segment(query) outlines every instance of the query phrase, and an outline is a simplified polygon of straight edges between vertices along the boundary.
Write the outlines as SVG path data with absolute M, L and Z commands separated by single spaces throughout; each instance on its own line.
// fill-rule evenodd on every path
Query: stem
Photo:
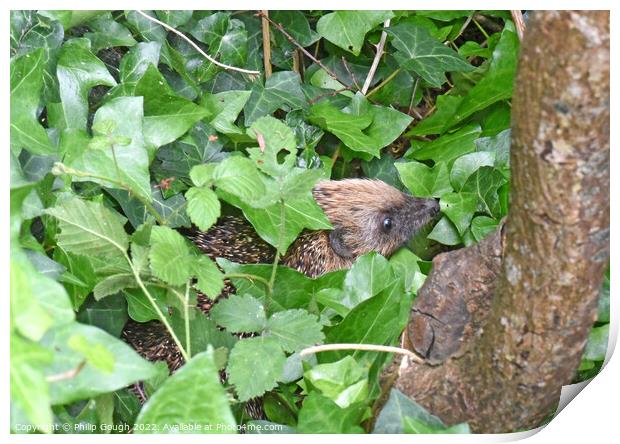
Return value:
M 191 352 L 190 331 L 189 318 L 189 302 L 190 286 L 188 281 L 186 284 L 185 298 L 184 305 L 184 317 L 185 331 L 185 335 L 187 354 L 191 357 L 192 353 Z
M 408 114 L 411 114 L 413 110 L 413 104 L 419 83 L 420 77 L 416 76 L 413 89 L 411 98 L 408 110 Z M 418 118 L 422 118 L 421 117 L 418 112 Z
M 268 10 L 262 10 L 263 17 L 261 18 L 262 26 L 263 53 L 264 59 L 265 79 L 270 77 L 272 73 L 271 57 L 270 36 L 270 32 L 269 23 L 267 20 L 268 14 Z
M 401 68 L 398 68 L 377 86 L 366 95 L 367 98 L 373 95 L 374 94 L 388 83 L 394 79 L 399 72 L 400 74 Z
M 178 348 L 185 361 L 189 361 L 189 356 L 167 319 L 156 302 L 155 299 L 150 293 L 144 284 L 127 253 L 123 250 L 123 254 L 128 263 L 137 282 L 144 294 L 146 295 L 158 316 L 167 329 Z
M 367 76 L 361 92 L 365 95 L 369 88 L 372 82 L 383 52 L 387 37 L 385 29 L 389 27 L 391 19 L 387 19 L 383 25 L 384 29 L 381 35 L 380 40 L 377 46 L 377 50 L 373 61 L 371 67 Z
M 282 244 L 284 240 L 285 230 L 285 204 L 283 199 L 281 197 L 280 202 L 280 227 L 278 241 L 278 245 L 276 249 L 276 253 L 272 267 L 272 271 L 270 279 L 269 284 L 270 289 L 272 290 L 274 286 L 277 270 L 277 269 L 282 252 Z M 271 297 L 271 290 L 268 295 L 265 306 L 267 308 L 269 304 Z
M 59 173 L 69 174 L 73 176 L 97 179 L 112 183 L 125 190 L 131 195 L 135 196 L 140 201 L 156 220 L 161 225 L 167 225 L 167 220 L 161 217 L 161 216 L 147 198 L 141 194 L 137 192 L 130 186 L 118 180 L 103 176 L 77 170 L 68 167 L 60 162 L 56 162 L 54 165 Z
M 354 344 L 342 343 L 340 344 L 328 344 L 310 347 L 303 349 L 300 353 L 301 357 L 320 352 L 340 350 L 358 350 L 382 352 L 391 353 L 395 353 L 407 356 L 417 363 L 423 363 L 426 361 L 421 357 L 412 351 L 399 347 L 368 344 Z
M 248 74 L 259 75 L 260 73 L 259 71 L 249 70 L 227 65 L 218 61 L 204 52 L 200 47 L 185 35 L 174 28 L 163 22 L 159 20 L 148 15 L 141 10 L 136 10 L 137 14 L 138 13 L 147 19 L 155 23 L 176 34 L 180 37 L 186 41 L 197 51 L 204 57 L 212 63 L 222 68 L 230 70 L 244 73 Z
M 231 273 L 224 275 L 224 279 L 232 279 L 237 278 L 246 279 L 253 283 L 255 281 L 262 283 L 270 294 L 272 292 L 272 288 L 269 281 L 261 276 L 243 273 Z
M 487 32 L 482 27 L 475 18 L 472 18 L 472 20 L 474 23 L 485 37 L 485 39 L 489 40 L 489 36 Z

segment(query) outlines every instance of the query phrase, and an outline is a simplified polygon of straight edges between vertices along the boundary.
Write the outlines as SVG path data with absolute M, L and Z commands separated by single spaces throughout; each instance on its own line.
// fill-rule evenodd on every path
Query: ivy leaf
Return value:
M 472 220 L 471 225 L 471 232 L 475 240 L 479 242 L 492 232 L 496 230 L 498 223 L 496 220 L 487 216 L 477 216 Z
M 476 211 L 477 207 L 477 198 L 476 194 L 469 192 L 462 192 L 460 193 L 452 193 L 444 194 L 440 200 L 440 206 L 442 213 L 446 215 L 454 224 L 462 237 L 472 221 L 473 215 Z
M 297 429 L 297 433 L 355 433 L 360 434 L 364 432 L 359 423 L 365 418 L 366 408 L 363 403 L 356 403 L 344 409 L 327 397 L 322 395 L 315 391 L 311 391 L 305 398 L 302 407 L 299 412 Z
M 304 107 L 306 103 L 305 97 L 301 88 L 301 79 L 298 73 L 290 71 L 280 71 L 275 73 L 266 80 L 264 85 L 259 81 L 255 82 L 251 92 L 251 94 L 244 107 L 245 126 L 249 127 L 259 118 L 270 114 L 276 110 L 286 106 L 292 109 L 300 109 Z
M 107 208 L 101 203 L 90 202 L 74 197 L 53 208 L 46 209 L 45 213 L 55 217 L 58 221 L 61 231 L 57 238 L 58 245 L 69 252 L 90 256 L 112 257 L 122 255 L 128 249 L 128 239 L 123 227 L 123 218 L 117 213 Z
M 468 177 L 482 166 L 493 166 L 495 162 L 495 153 L 487 151 L 480 151 L 474 153 L 466 154 L 456 159 L 453 164 L 450 174 L 450 180 L 455 190 L 460 190 L 465 183 Z M 475 144 L 479 144 L 477 140 Z
M 59 85 L 59 90 L 65 121 L 67 128 L 86 129 L 88 110 L 88 94 L 91 88 L 97 85 L 115 86 L 116 82 L 102 61 L 92 54 L 88 47 L 90 43 L 87 39 L 73 39 L 63 45 L 58 59 L 57 74 Z
M 448 95 L 444 94 L 436 98 L 436 111 L 431 115 L 423 119 L 404 135 L 409 136 L 420 136 L 434 134 L 442 134 L 446 128 L 446 123 L 452 118 L 463 98 L 459 96 Z
M 174 95 L 167 85 L 166 81 L 154 65 L 149 65 L 141 79 L 137 82 L 135 94 L 144 96 L 144 136 L 147 143 L 158 147 L 174 141 L 185 133 L 198 121 L 209 113 L 205 109 L 184 98 Z
M 11 89 L 10 93 L 11 113 L 11 144 L 17 154 L 23 147 L 35 154 L 49 154 L 55 152 L 44 128 L 39 124 L 37 115 L 43 84 L 44 53 L 43 48 L 11 60 L 10 69 Z
M 209 229 L 216 221 L 220 215 L 220 203 L 214 191 L 207 187 L 192 187 L 186 192 L 185 196 L 187 200 L 187 213 L 194 224 L 198 226 L 200 230 L 205 231 Z
M 440 162 L 431 167 L 419 162 L 412 161 L 410 162 L 399 162 L 394 164 L 399 174 L 401 181 L 411 192 L 414 196 L 421 197 L 439 197 L 448 192 L 452 191 L 449 178 L 447 166 L 445 162 Z
M 139 79 L 141 79 L 150 65 L 157 66 L 160 56 L 161 44 L 158 42 L 141 42 L 129 50 L 123 57 L 120 63 L 120 79 L 123 84 L 130 87 L 132 92 Z
M 368 394 L 368 369 L 360 365 L 350 355 L 346 357 L 334 363 L 322 364 L 316 365 L 304 373 L 304 385 L 316 388 L 325 396 L 331 399 L 343 409 L 356 402 L 364 402 Z
M 47 377 L 73 371 L 84 361 L 84 355 L 80 352 L 74 350 L 70 345 L 70 339 L 75 336 L 82 336 L 89 339 L 91 344 L 96 344 L 106 349 L 108 354 L 114 357 L 115 361 L 111 372 L 104 371 L 88 362 L 84 366 L 74 377 L 58 381 L 51 385 L 51 404 L 66 404 L 116 390 L 138 381 L 150 378 L 154 372 L 152 364 L 142 358 L 124 342 L 107 334 L 98 328 L 74 322 L 51 330 L 42 338 L 41 343 L 44 347 L 55 351 L 53 361 L 42 368 Z
M 91 145 L 69 165 L 75 169 L 86 172 L 98 177 L 89 177 L 72 176 L 73 181 L 92 181 L 107 187 L 125 189 L 117 183 L 104 180 L 108 177 L 128 186 L 135 192 L 150 200 L 151 196 L 150 176 L 148 171 L 149 159 L 145 146 L 142 132 L 143 110 L 141 97 L 119 97 L 109 101 L 96 111 L 93 123 L 93 132 L 98 143 L 97 147 Z
M 269 12 L 271 19 L 275 22 L 281 24 L 298 43 L 304 47 L 310 46 L 320 38 L 319 34 L 312 30 L 305 15 L 301 11 L 289 10 L 275 10 Z M 275 39 L 279 47 L 284 46 L 291 43 L 280 33 L 274 33 Z
M 130 47 L 136 45 L 136 40 L 132 37 L 131 33 L 126 27 L 114 20 L 110 13 L 98 16 L 95 19 L 88 22 L 88 27 L 93 31 L 84 34 L 84 37 L 90 39 L 92 51 L 96 53 L 103 49 L 115 47 Z
M 277 382 L 281 377 L 286 360 L 285 354 L 275 338 L 269 337 L 256 337 L 239 340 L 235 345 L 230 354 L 227 370 L 230 382 L 234 384 L 240 401 L 246 401 L 262 394 L 276 386 Z
M 485 212 L 489 215 L 497 219 L 502 217 L 498 191 L 499 187 L 503 185 L 506 181 L 503 175 L 496 168 L 485 166 L 479 169 L 470 176 L 462 187 L 462 192 L 472 192 L 477 196 L 478 202 L 478 206 L 477 210 L 481 212 Z
M 366 33 L 379 24 L 390 18 L 395 17 L 391 11 L 337 11 L 322 16 L 317 23 L 317 32 L 326 39 L 337 46 L 357 56 L 360 52 Z
M 155 12 L 158 18 L 163 22 L 171 26 L 172 27 L 177 28 L 187 23 L 192 18 L 193 10 L 160 10 Z
M 142 408 L 136 420 L 135 430 L 139 433 L 196 433 L 195 429 L 182 427 L 188 424 L 201 424 L 204 428 L 199 431 L 205 433 L 230 433 L 235 431 L 236 423 L 230 407 L 226 392 L 222 386 L 215 360 L 213 347 L 209 347 L 206 351 L 198 354 L 165 381 Z M 200 384 L 195 383 L 200 380 Z
M 423 27 L 406 22 L 402 22 L 387 29 L 387 33 L 393 36 L 391 43 L 397 51 L 393 54 L 401 68 L 414 72 L 434 87 L 440 87 L 446 82 L 445 71 L 460 71 L 467 72 L 475 69 L 465 59 L 449 47 L 444 45 L 431 35 L 429 31 Z
M 210 117 L 209 123 L 218 131 L 225 134 L 244 134 L 242 130 L 234 124 L 235 121 L 250 97 L 251 91 L 236 91 L 226 91 L 216 94 L 204 94 L 201 104 L 205 107 L 212 117 Z
M 411 153 L 407 153 L 407 157 L 412 157 L 419 160 L 432 160 L 437 163 L 443 161 L 448 162 L 464 154 L 472 152 L 476 150 L 476 146 L 474 142 L 480 134 L 482 128 L 477 124 L 473 123 L 463 127 L 451 134 L 445 134 L 430 142 L 427 142 L 417 149 L 411 151 Z
M 192 257 L 186 240 L 180 233 L 168 227 L 162 226 L 154 226 L 151 230 L 151 246 L 149 257 L 152 270 L 155 276 L 172 285 L 184 285 L 192 275 Z
M 217 12 L 199 20 L 189 33 L 198 40 L 209 45 L 209 52 L 212 57 L 217 58 L 223 63 L 235 66 L 245 66 L 248 51 L 247 44 L 247 32 L 242 21 L 235 19 L 230 19 L 230 13 Z
M 283 349 L 288 352 L 296 352 L 310 346 L 322 343 L 324 336 L 321 330 L 321 327 L 316 316 L 309 313 L 306 310 L 298 309 L 277 312 L 270 317 L 267 323 L 264 335 L 267 337 L 272 337 L 276 338 Z
M 491 58 L 488 70 L 482 79 L 474 86 L 470 89 L 459 105 L 454 116 L 448 126 L 452 126 L 468 117 L 477 111 L 481 110 L 498 101 L 512 97 L 513 87 L 517 61 L 519 45 L 518 38 L 515 33 L 505 28 Z
M 442 244 L 451 246 L 460 244 L 463 241 L 459 235 L 458 231 L 452 222 L 448 218 L 444 216 L 439 221 L 428 236 L 427 235 L 428 239 L 434 240 Z
M 210 311 L 211 318 L 219 325 L 231 332 L 240 333 L 250 333 L 263 331 L 267 325 L 267 320 L 264 307 L 260 301 L 253 297 L 248 295 L 240 296 L 232 294 L 229 298 L 220 300 Z
M 136 11 L 132 10 L 124 12 L 127 20 L 131 27 L 136 30 L 139 35 L 147 42 L 156 41 L 161 43 L 166 39 L 167 31 L 160 25 L 144 17 Z M 155 17 L 153 11 L 142 11 L 151 17 Z

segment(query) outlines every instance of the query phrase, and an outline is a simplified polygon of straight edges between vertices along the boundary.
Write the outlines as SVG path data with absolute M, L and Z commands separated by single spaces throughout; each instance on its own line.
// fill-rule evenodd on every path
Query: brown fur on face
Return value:
M 374 250 L 385 256 L 389 256 L 415 234 L 417 230 L 431 221 L 439 211 L 437 200 L 418 198 L 408 195 L 379 180 L 359 179 L 347 179 L 339 181 L 319 181 L 313 189 L 313 195 L 317 203 L 321 206 L 334 228 L 329 235 L 330 243 L 335 253 L 346 259 L 353 259 Z

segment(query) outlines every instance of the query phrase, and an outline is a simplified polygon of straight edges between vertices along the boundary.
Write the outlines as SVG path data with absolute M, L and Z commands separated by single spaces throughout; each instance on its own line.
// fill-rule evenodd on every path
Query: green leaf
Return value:
M 267 190 L 255 165 L 250 159 L 239 156 L 233 156 L 224 160 L 215 167 L 212 174 L 212 178 L 213 182 L 217 188 L 234 195 L 238 197 L 245 203 L 254 206 L 267 195 Z M 196 170 L 203 168 L 203 166 L 197 166 Z
M 220 300 L 210 311 L 211 318 L 219 325 L 231 332 L 240 333 L 246 333 L 259 332 L 265 329 L 267 324 L 267 320 L 264 308 L 260 301 L 248 295 L 243 296 L 231 295 L 229 298 Z
M 88 94 L 91 88 L 98 85 L 113 86 L 117 84 L 107 69 L 103 62 L 90 52 L 88 40 L 75 39 L 63 45 L 59 56 L 57 68 L 57 75 L 59 83 L 59 90 L 65 122 L 68 128 L 86 129 L 88 110 Z
M 481 131 L 480 125 L 475 124 L 469 124 L 451 134 L 445 134 L 430 142 L 425 143 L 420 149 L 414 150 L 410 153 L 407 153 L 407 157 L 412 157 L 419 160 L 432 160 L 435 162 L 439 162 L 443 161 L 448 162 L 458 157 L 476 150 L 476 146 L 474 142 L 478 137 Z
M 226 392 L 220 383 L 219 373 L 214 361 L 213 348 L 209 346 L 208 350 L 195 356 L 186 364 L 164 382 L 143 407 L 138 416 L 134 430 L 138 433 L 232 433 L 236 430 L 236 423 L 230 408 Z M 197 431 L 187 425 L 200 425 L 201 429 Z
M 404 418 L 412 418 L 421 421 L 429 426 L 436 428 L 446 428 L 441 420 L 427 411 L 413 400 L 409 398 L 397 389 L 391 389 L 388 400 L 379 414 L 372 433 L 375 434 L 389 434 L 404 433 Z
M 440 200 L 440 204 L 441 212 L 447 216 L 453 223 L 462 237 L 470 224 L 474 214 L 476 212 L 478 200 L 476 194 L 469 192 L 463 192 L 461 193 L 454 193 L 444 194 Z
M 90 299 L 81 306 L 76 318 L 79 322 L 100 328 L 115 337 L 119 337 L 128 319 L 127 310 L 127 305 L 125 298 L 121 293 L 104 298 L 103 300 L 97 301 Z
M 187 23 L 192 18 L 193 10 L 160 10 L 155 12 L 159 20 L 167 24 L 172 27 L 177 28 Z
M 137 82 L 135 94 L 144 96 L 144 137 L 148 144 L 158 147 L 174 141 L 185 133 L 197 122 L 208 114 L 206 109 L 186 99 L 173 94 L 164 78 L 154 65 L 149 65 L 141 79 Z
M 95 19 L 88 22 L 88 27 L 93 31 L 83 35 L 90 40 L 92 51 L 96 53 L 103 49 L 115 47 L 130 47 L 136 45 L 136 41 L 132 36 L 130 31 L 124 26 L 113 19 L 110 13 L 97 16 Z
M 472 220 L 471 225 L 471 232 L 477 242 L 479 242 L 483 239 L 488 235 L 496 230 L 498 223 L 496 220 L 487 216 L 477 216 Z
M 446 128 L 446 123 L 451 119 L 462 100 L 463 97 L 443 94 L 435 99 L 436 111 L 428 117 L 425 118 L 404 135 L 409 136 L 418 136 L 443 133 Z
M 468 117 L 477 111 L 481 110 L 498 101 L 510 98 L 512 94 L 519 50 L 519 43 L 518 38 L 515 33 L 505 28 L 491 58 L 488 70 L 482 79 L 472 88 L 468 92 L 461 102 L 454 116 L 448 126 L 452 126 Z
M 317 32 L 326 39 L 337 46 L 357 56 L 360 52 L 366 33 L 379 24 L 390 18 L 395 17 L 391 11 L 337 11 L 322 16 L 317 23 Z
M 209 123 L 218 131 L 225 134 L 243 134 L 243 130 L 236 126 L 234 123 L 250 97 L 251 91 L 233 91 L 224 91 L 217 94 L 205 94 L 201 101 L 201 105 L 205 107 L 210 114 Z
M 74 322 L 51 330 L 43 337 L 41 344 L 54 352 L 53 361 L 42 368 L 47 378 L 53 375 L 60 375 L 76 370 L 79 366 L 84 366 L 73 377 L 59 380 L 51 384 L 51 392 L 52 404 L 66 404 L 82 399 L 87 399 L 102 393 L 107 393 L 141 380 L 150 378 L 153 374 L 153 368 L 151 364 L 137 355 L 127 344 L 109 335 L 98 328 Z M 88 362 L 83 365 L 84 356 L 70 347 L 69 342 L 70 338 L 79 335 L 89 339 L 91 344 L 98 344 L 106 349 L 115 359 L 113 370 L 109 373 L 99 369 Z
M 149 66 L 157 66 L 160 56 L 161 44 L 158 42 L 141 42 L 129 50 L 123 57 L 119 66 L 121 82 L 125 85 L 130 86 L 133 90 L 139 79 L 141 79 Z
M 402 68 L 414 72 L 434 87 L 439 87 L 446 82 L 445 72 L 452 71 L 468 72 L 474 69 L 466 60 L 453 50 L 433 37 L 426 28 L 406 22 L 402 22 L 387 29 L 387 33 L 393 37 L 391 43 L 397 51 L 393 55 Z
M 50 407 L 51 402 L 49 385 L 41 371 L 41 367 L 52 360 L 52 352 L 43 348 L 37 344 L 26 340 L 15 334 L 10 334 L 10 372 L 11 428 L 14 432 L 18 424 L 23 427 L 23 421 L 19 420 L 23 415 L 28 422 L 44 431 L 49 432 L 53 421 L 52 411 Z
M 96 111 L 93 124 L 93 134 L 102 142 L 101 146 L 95 147 L 91 146 L 87 149 L 69 165 L 74 169 L 92 174 L 94 176 L 82 177 L 73 176 L 73 181 L 92 181 L 107 187 L 125 189 L 117 183 L 111 182 L 105 178 L 112 179 L 121 183 L 150 200 L 151 196 L 150 176 L 148 171 L 149 159 L 143 137 L 143 114 L 142 97 L 119 97 L 108 102 Z
M 209 45 L 209 54 L 224 63 L 235 66 L 244 66 L 247 59 L 247 32 L 244 25 L 240 20 L 234 19 L 230 19 L 230 13 L 218 12 L 209 15 L 198 21 L 192 28 L 190 32 L 193 37 L 200 41 Z
M 434 240 L 445 245 L 458 245 L 463 241 L 459 235 L 458 231 L 452 222 L 448 218 L 444 216 L 439 221 L 428 236 L 427 235 L 428 239 Z
M 307 347 L 322 343 L 324 336 L 321 330 L 321 327 L 316 316 L 308 313 L 306 310 L 296 309 L 277 312 L 270 317 L 267 323 L 264 335 L 268 337 L 273 337 L 277 339 L 279 344 L 285 351 L 290 352 L 300 351 Z
M 71 349 L 83 355 L 87 362 L 95 368 L 105 373 L 110 374 L 114 370 L 115 364 L 115 358 L 105 347 L 98 343 L 91 343 L 85 335 L 77 334 L 72 336 L 68 339 L 67 344 Z
M 320 38 L 319 34 L 312 30 L 305 15 L 301 11 L 289 10 L 274 10 L 269 12 L 270 18 L 275 22 L 281 24 L 287 31 L 298 43 L 304 47 L 310 46 Z M 273 32 L 276 41 L 280 47 L 291 44 L 280 32 Z
M 343 294 L 340 303 L 351 309 L 366 300 L 376 295 L 392 283 L 394 279 L 394 274 L 387 260 L 382 256 L 375 252 L 371 252 L 358 258 L 347 272 L 343 287 Z
M 128 246 L 128 239 L 123 227 L 123 220 L 119 214 L 105 207 L 102 203 L 89 202 L 74 197 L 65 201 L 56 207 L 45 210 L 46 214 L 53 216 L 58 220 L 61 231 L 57 238 L 58 245 L 69 252 L 91 256 L 115 257 L 125 253 Z
M 220 203 L 214 191 L 207 187 L 192 187 L 186 192 L 185 196 L 187 200 L 187 213 L 194 224 L 198 226 L 200 230 L 207 231 L 216 221 L 220 215 Z
M 303 405 L 299 413 L 297 431 L 299 433 L 364 433 L 363 429 L 359 424 L 364 418 L 366 412 L 366 408 L 363 404 L 357 403 L 350 406 L 344 409 L 340 407 L 332 400 L 316 392 L 311 392 L 304 400 Z
M 196 288 L 212 299 L 216 299 L 220 294 L 224 286 L 223 276 L 213 261 L 207 255 L 202 255 L 194 259 L 192 266 L 193 273 L 197 278 Z
M 255 82 L 251 91 L 251 95 L 245 104 L 244 109 L 245 126 L 249 127 L 259 118 L 270 114 L 276 110 L 286 106 L 292 109 L 299 109 L 305 106 L 306 100 L 301 88 L 301 80 L 298 73 L 290 71 L 280 71 L 275 73 L 266 80 L 264 85 L 259 81 Z
M 447 166 L 445 162 L 440 162 L 431 168 L 424 164 L 419 162 L 412 161 L 410 162 L 394 163 L 402 182 L 411 192 L 414 196 L 421 197 L 439 197 L 448 192 L 452 191 L 450 184 Z
M 450 180 L 455 190 L 460 190 L 463 186 L 471 174 L 483 166 L 493 166 L 495 162 L 495 152 L 481 151 L 473 153 L 466 154 L 456 159 L 453 164 L 450 174 Z
M 334 363 L 320 364 L 313 367 L 304 373 L 304 383 L 306 387 L 310 386 L 319 390 L 321 394 L 329 398 L 337 404 L 340 408 L 345 408 L 356 402 L 361 402 L 365 401 L 368 394 L 368 369 L 359 365 L 350 355 Z
M 403 433 L 412 434 L 466 434 L 471 432 L 467 423 L 462 423 L 447 427 L 433 427 L 417 419 L 405 417 L 403 423 L 404 428 Z
M 138 286 L 134 276 L 131 274 L 116 274 L 107 277 L 97 283 L 93 290 L 94 298 L 98 301 L 107 296 L 113 295 L 126 288 L 134 288 Z
M 592 328 L 584 351 L 583 358 L 594 361 L 599 361 L 604 360 L 607 351 L 609 332 L 609 323 L 602 326 L 593 328 Z
M 17 154 L 23 148 L 34 154 L 50 154 L 54 152 L 45 130 L 38 121 L 38 110 L 43 84 L 44 53 L 43 48 L 10 60 L 10 71 L 11 86 L 10 97 L 11 144 Z
M 235 345 L 230 354 L 227 370 L 230 382 L 234 384 L 240 401 L 246 401 L 262 394 L 275 387 L 282 374 L 286 358 L 277 340 L 271 337 L 256 337 L 239 340 Z
M 502 217 L 500 204 L 498 190 L 506 181 L 505 177 L 496 168 L 484 166 L 475 171 L 466 181 L 462 188 L 462 192 L 472 192 L 477 196 L 478 202 L 478 206 L 477 210 L 481 212 L 485 212 L 489 215 L 497 219 Z
M 186 240 L 180 233 L 168 227 L 162 226 L 154 226 L 151 231 L 151 247 L 149 255 L 151 269 L 155 276 L 172 285 L 184 285 L 192 275 L 192 266 L 193 258 Z
M 292 169 L 295 161 L 296 147 L 296 141 L 293 131 L 283 122 L 270 116 L 264 116 L 254 122 L 248 131 L 248 135 L 257 140 L 260 146 L 256 148 L 248 148 L 247 150 L 251 159 L 255 162 L 259 169 L 273 177 L 283 177 Z M 285 151 L 284 161 L 281 164 L 278 160 L 278 155 L 281 151 Z

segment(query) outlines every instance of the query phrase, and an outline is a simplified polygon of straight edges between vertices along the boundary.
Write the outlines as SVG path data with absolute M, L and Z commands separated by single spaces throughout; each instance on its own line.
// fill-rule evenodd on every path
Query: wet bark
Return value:
M 609 256 L 609 13 L 604 11 L 539 11 L 531 17 L 522 46 L 513 100 L 511 211 L 504 226 L 477 246 L 442 254 L 433 260 L 433 269 L 416 300 L 406 334 L 411 348 L 427 358 L 427 364 L 422 365 L 396 359 L 384 378 L 450 425 L 467 421 L 475 432 L 495 433 L 530 429 L 541 425 L 556 408 L 562 386 L 569 383 L 578 367 L 590 328 L 596 317 L 598 291 Z

